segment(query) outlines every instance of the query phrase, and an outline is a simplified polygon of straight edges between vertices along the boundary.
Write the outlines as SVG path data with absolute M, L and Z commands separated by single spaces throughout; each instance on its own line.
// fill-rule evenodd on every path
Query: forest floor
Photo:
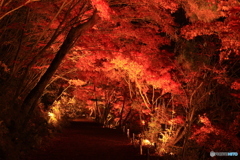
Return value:
M 90 120 L 82 120 L 80 119 L 76 121 L 72 121 L 69 126 L 49 140 L 49 142 L 38 150 L 36 150 L 27 156 L 24 160 L 155 160 L 159 159 L 155 157 L 148 157 L 145 155 L 139 155 L 139 149 L 134 147 L 124 133 L 119 130 L 102 128 L 99 124 L 95 123 Z

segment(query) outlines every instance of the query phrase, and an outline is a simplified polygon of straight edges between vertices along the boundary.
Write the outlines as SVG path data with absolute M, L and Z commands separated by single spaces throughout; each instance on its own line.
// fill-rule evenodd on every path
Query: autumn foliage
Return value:
M 155 144 L 154 154 L 177 159 L 208 159 L 210 151 L 222 152 L 235 151 L 239 153 L 240 143 L 239 135 L 240 115 L 239 107 L 240 97 L 239 60 L 240 34 L 239 30 L 240 18 L 240 3 L 236 0 L 223 1 L 205 0 L 138 0 L 133 1 L 123 0 L 118 1 L 96 0 L 51 0 L 47 1 L 27 0 L 18 1 L 2 0 L 0 4 L 0 104 L 0 159 L 18 159 L 20 153 L 24 153 L 30 148 L 40 144 L 43 139 L 61 128 L 70 119 L 84 116 L 93 118 L 105 127 L 118 129 L 124 127 L 130 128 L 133 133 L 140 134 L 152 144 Z

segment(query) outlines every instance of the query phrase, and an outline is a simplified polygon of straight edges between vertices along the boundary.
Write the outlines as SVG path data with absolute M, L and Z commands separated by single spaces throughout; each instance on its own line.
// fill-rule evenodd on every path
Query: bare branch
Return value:
M 14 8 L 11 10 L 7 12 L 0 16 L 0 20 L 4 18 L 6 16 L 15 11 L 28 4 L 32 2 L 38 1 L 40 0 L 29 0 L 24 3 L 20 5 L 15 8 Z M 4 5 L 2 3 L 4 2 L 1 2 L 1 5 Z

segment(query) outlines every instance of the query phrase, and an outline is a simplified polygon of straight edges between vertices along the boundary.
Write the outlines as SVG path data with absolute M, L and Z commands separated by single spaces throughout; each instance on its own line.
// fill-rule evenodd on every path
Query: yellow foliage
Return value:
M 48 117 L 49 115 L 48 123 L 50 124 L 54 124 L 52 125 L 57 126 L 62 117 L 61 114 L 60 107 L 59 106 L 59 102 L 56 102 L 52 108 L 52 111 L 50 112 L 48 112 Z
M 56 126 L 58 121 L 54 113 L 50 112 L 48 112 L 49 119 L 48 122 L 50 124 L 54 124 L 52 125 Z
M 131 61 L 131 60 L 127 58 L 123 58 L 122 56 L 117 56 L 115 59 L 111 60 L 112 65 L 113 63 L 113 68 L 118 69 L 119 69 L 126 72 L 126 73 L 132 81 L 133 81 L 138 78 L 142 76 L 143 76 L 143 66 L 137 63 L 138 62 Z
M 147 139 L 143 139 L 142 141 L 142 145 L 145 146 L 150 146 L 155 144 L 153 143 L 152 143 Z
M 70 99 L 68 103 L 71 104 L 76 104 L 76 99 L 74 97 Z
M 71 81 L 70 79 L 68 83 L 71 85 L 77 86 L 81 86 L 86 84 L 87 83 L 79 79 L 72 79 Z

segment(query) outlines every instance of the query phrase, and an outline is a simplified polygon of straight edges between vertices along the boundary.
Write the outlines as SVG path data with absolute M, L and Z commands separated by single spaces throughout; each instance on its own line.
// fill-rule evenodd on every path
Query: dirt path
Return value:
M 27 160 L 146 160 L 147 158 L 143 156 L 139 156 L 139 152 L 138 149 L 134 148 L 124 134 L 119 131 L 112 129 L 104 129 L 96 123 L 83 121 L 74 121 L 76 122 L 71 122 L 71 126 L 63 130 L 63 132 L 58 134 L 57 136 L 52 139 L 51 143 L 43 150 L 38 151 L 31 156 L 28 157 Z

